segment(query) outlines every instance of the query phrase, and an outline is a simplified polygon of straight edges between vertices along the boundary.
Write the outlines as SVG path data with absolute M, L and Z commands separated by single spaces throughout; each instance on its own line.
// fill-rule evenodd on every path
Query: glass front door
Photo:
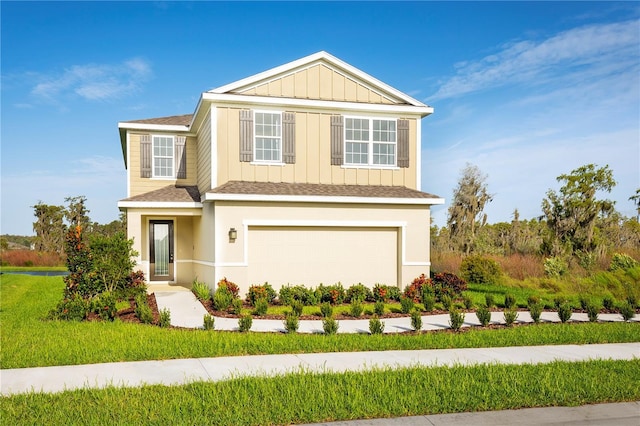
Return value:
M 173 251 L 173 221 L 161 220 L 150 221 L 150 280 L 155 281 L 173 281 L 174 276 L 173 271 L 174 256 Z

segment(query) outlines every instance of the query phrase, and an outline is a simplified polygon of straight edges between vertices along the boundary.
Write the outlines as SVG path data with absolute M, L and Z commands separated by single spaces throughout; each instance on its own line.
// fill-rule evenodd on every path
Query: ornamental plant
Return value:
M 510 293 L 506 293 L 505 295 L 504 306 L 506 309 L 510 309 L 516 306 L 516 299 L 514 295 Z
M 476 311 L 476 315 L 480 323 L 483 327 L 485 327 L 489 325 L 491 318 L 491 314 L 487 307 L 482 305 L 478 307 Z
M 267 300 L 267 303 L 273 303 L 276 297 L 276 293 L 272 286 L 267 283 L 260 285 L 251 285 L 247 294 L 247 301 L 253 306 L 255 306 L 256 300 L 263 299 Z
M 254 303 L 254 315 L 261 316 L 262 316 L 266 315 L 268 308 L 268 303 L 266 298 L 258 298 Z
M 375 283 L 372 293 L 375 302 L 386 302 L 388 299 L 388 288 L 386 285 L 376 284 Z
M 461 262 L 460 271 L 462 278 L 468 282 L 479 284 L 493 284 L 497 282 L 502 274 L 499 264 L 494 260 L 481 256 L 468 256 Z
M 376 315 L 381 316 L 384 314 L 385 305 L 384 302 L 380 301 L 376 301 L 374 304 L 374 311 Z
M 225 277 L 224 276 L 217 284 L 217 288 L 219 288 L 223 287 L 227 289 L 234 299 L 235 298 L 239 298 L 239 289 L 238 285 L 230 281 Z
M 530 303 L 528 306 L 530 314 L 531 317 L 534 323 L 539 323 L 540 321 L 541 314 L 543 309 L 543 305 L 542 303 L 538 301 L 539 302 Z
M 203 326 L 204 330 L 212 330 L 214 329 L 215 319 L 214 317 L 206 313 L 203 317 Z
M 205 283 L 197 281 L 197 279 L 194 279 L 191 290 L 198 300 L 203 301 L 207 301 L 210 297 L 210 292 L 208 287 Z
M 437 301 L 446 295 L 453 299 L 460 296 L 463 291 L 467 290 L 467 282 L 463 279 L 452 273 L 446 272 L 438 273 L 433 276 L 430 283 Z
M 373 301 L 373 293 L 369 288 L 359 282 L 358 284 L 353 285 L 347 290 L 345 302 L 349 303 L 355 300 L 364 301 Z
M 624 321 L 629 321 L 636 316 L 634 307 L 628 302 L 624 302 L 626 303 L 621 304 L 619 308 L 619 311 Z
M 321 314 L 323 318 L 328 318 L 332 317 L 333 313 L 333 306 L 328 302 L 323 302 L 320 306 L 320 308 Z
M 247 314 L 240 316 L 238 320 L 239 331 L 242 332 L 246 332 L 250 330 L 252 325 L 252 316 L 248 314 Z
M 148 304 L 146 295 L 139 295 L 135 297 L 135 313 L 138 318 L 141 322 L 145 324 L 149 324 L 153 322 L 153 314 L 151 309 Z
M 355 318 L 360 317 L 363 311 L 363 306 L 361 301 L 357 299 L 356 299 L 351 302 L 350 307 L 350 315 Z
M 165 309 L 160 310 L 159 315 L 159 326 L 163 328 L 168 328 L 170 325 L 170 318 L 171 318 L 169 310 L 165 308 Z
M 570 320 L 572 313 L 572 309 L 571 305 L 567 302 L 563 302 L 558 306 L 557 311 L 559 318 L 562 323 L 565 323 Z
M 229 289 L 225 286 L 217 288 L 213 295 L 213 300 L 214 308 L 219 311 L 227 311 L 231 305 L 233 300 L 233 296 Z
M 291 304 L 292 313 L 298 317 L 302 315 L 304 305 L 303 305 L 302 301 L 297 300 L 293 300 Z
M 409 313 L 414 307 L 415 305 L 414 303 L 414 299 L 408 296 L 402 296 L 400 300 L 401 308 L 401 312 L 405 314 Z
M 514 308 L 505 308 L 503 316 L 504 316 L 504 320 L 507 327 L 511 327 L 519 315 L 517 310 Z
M 414 309 L 414 310 L 411 311 L 411 322 L 412 328 L 416 331 L 420 331 L 422 327 L 422 317 L 420 311 Z
M 327 318 L 323 318 L 322 322 L 323 326 L 323 330 L 325 334 L 330 335 L 336 334 L 339 328 L 339 323 L 334 318 L 330 317 L 325 317 Z
M 450 318 L 449 323 L 451 328 L 455 331 L 459 331 L 464 322 L 464 319 L 465 315 L 454 307 L 452 306 L 449 310 L 449 314 Z
M 115 319 L 117 312 L 116 303 L 117 305 L 117 300 L 111 292 L 107 291 L 100 294 L 94 301 L 94 312 L 96 312 L 102 320 L 107 320 L 112 321 Z
M 598 307 L 594 302 L 589 302 L 586 306 L 587 315 L 590 322 L 597 322 L 600 309 L 599 305 Z
M 375 334 L 382 334 L 384 330 L 385 326 L 384 322 L 383 322 L 375 315 L 370 318 L 369 323 L 369 328 L 370 334 L 374 335 Z
M 299 316 L 297 315 L 293 312 L 287 312 L 285 315 L 284 323 L 285 329 L 287 333 L 294 333 L 298 330 L 299 326 Z

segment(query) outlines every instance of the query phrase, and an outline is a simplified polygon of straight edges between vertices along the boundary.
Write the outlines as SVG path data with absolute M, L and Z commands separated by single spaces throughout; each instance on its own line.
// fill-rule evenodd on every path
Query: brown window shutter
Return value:
M 251 162 L 253 159 L 253 115 L 251 110 L 240 110 L 240 162 Z
M 284 112 L 282 115 L 282 136 L 283 152 L 282 154 L 283 162 L 287 164 L 295 164 L 295 112 Z
M 152 174 L 152 152 L 151 135 L 146 134 L 140 136 L 140 178 L 151 178 Z
M 335 115 L 331 117 L 331 165 L 343 165 L 343 154 L 344 136 L 343 127 L 344 129 L 343 121 L 343 117 L 340 115 Z
M 187 179 L 186 161 L 186 136 L 175 136 L 175 163 L 176 179 Z
M 397 122 L 397 166 L 403 168 L 409 167 L 409 120 L 403 119 L 399 119 Z

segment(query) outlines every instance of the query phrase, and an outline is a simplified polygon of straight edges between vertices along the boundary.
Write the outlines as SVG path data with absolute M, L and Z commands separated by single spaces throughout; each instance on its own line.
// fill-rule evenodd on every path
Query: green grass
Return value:
M 0 272 L 7 273 L 14 271 L 24 272 L 29 271 L 67 271 L 67 266 L 28 266 L 30 267 L 24 266 L 0 266 Z
M 273 378 L 241 378 L 215 383 L 202 382 L 173 387 L 153 386 L 138 388 L 69 391 L 57 394 L 29 394 L 0 398 L 0 415 L 12 424 L 73 424 L 92 425 L 105 424 L 246 425 L 291 424 L 370 418 L 378 418 L 547 406 L 570 406 L 606 402 L 634 401 L 640 399 L 640 360 L 627 361 L 555 362 L 549 364 L 512 366 L 506 365 L 483 365 L 467 367 L 411 368 L 391 371 L 387 369 L 339 374 L 321 374 L 299 373 Z
M 372 336 L 364 334 L 340 334 L 331 336 L 304 334 L 287 335 L 276 333 L 243 333 L 196 330 L 163 329 L 156 326 L 114 322 L 71 322 L 42 320 L 61 298 L 63 283 L 61 277 L 38 277 L 19 275 L 2 275 L 0 279 L 0 295 L 2 302 L 0 313 L 0 344 L 2 348 L 1 368 L 12 368 L 143 360 L 266 354 L 428 349 L 433 348 L 492 347 L 555 344 L 577 344 L 640 341 L 640 326 L 636 323 L 621 323 L 549 324 L 493 330 L 469 330 L 462 333 L 433 332 L 422 334 L 399 334 Z

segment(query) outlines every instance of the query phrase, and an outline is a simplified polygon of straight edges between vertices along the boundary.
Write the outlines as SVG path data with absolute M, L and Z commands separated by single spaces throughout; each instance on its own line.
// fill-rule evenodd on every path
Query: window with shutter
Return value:
M 398 151 L 397 166 L 403 168 L 408 168 L 410 160 L 409 151 L 409 120 L 403 119 L 399 119 L 397 122 L 397 130 L 398 128 L 397 139 Z
M 160 135 L 152 135 L 146 134 L 140 136 L 140 177 L 145 178 L 178 179 L 187 179 L 187 163 L 186 136 Z
M 240 110 L 240 162 L 251 162 L 253 159 L 253 114 L 251 110 Z
M 366 117 L 355 117 L 345 116 L 344 120 L 343 131 L 340 135 L 344 142 L 340 147 L 344 146 L 343 164 L 350 166 L 373 167 L 393 167 L 398 166 L 398 120 Z M 337 164 L 337 153 L 334 160 L 333 141 L 337 146 L 338 137 L 337 133 L 338 127 L 332 120 L 332 164 Z M 337 134 L 333 137 L 334 129 Z
M 175 141 L 175 161 L 176 179 L 187 179 L 186 150 L 186 136 L 176 136 Z
M 283 127 L 282 132 L 283 156 L 283 162 L 287 164 L 295 164 L 295 113 L 291 112 L 284 112 L 282 115 L 282 121 Z
M 343 139 L 344 135 L 343 130 L 343 117 L 339 115 L 331 116 L 331 165 L 343 165 Z
M 151 136 L 147 134 L 140 136 L 140 178 L 150 178 L 152 174 L 152 155 L 151 140 Z
M 240 110 L 240 161 L 269 164 L 295 164 L 295 112 L 283 112 Z

